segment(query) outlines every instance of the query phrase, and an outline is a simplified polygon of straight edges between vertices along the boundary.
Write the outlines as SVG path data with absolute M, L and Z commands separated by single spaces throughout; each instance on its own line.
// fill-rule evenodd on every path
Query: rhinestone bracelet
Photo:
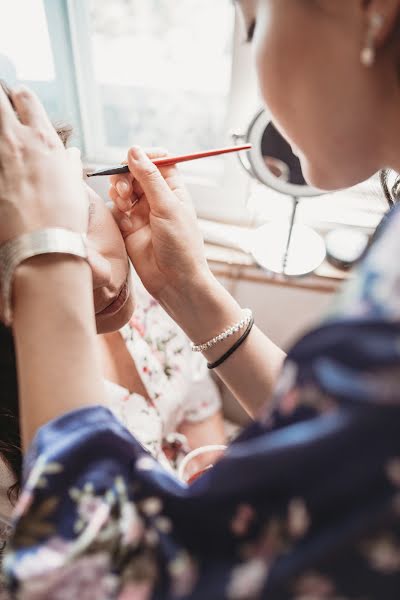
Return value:
M 204 343 L 196 345 L 197 344 L 192 344 L 192 352 L 203 352 L 211 348 L 216 345 L 220 342 L 230 337 L 241 330 L 247 327 L 253 318 L 253 314 L 251 309 L 244 309 L 242 319 L 237 323 L 231 326 L 210 340 Z

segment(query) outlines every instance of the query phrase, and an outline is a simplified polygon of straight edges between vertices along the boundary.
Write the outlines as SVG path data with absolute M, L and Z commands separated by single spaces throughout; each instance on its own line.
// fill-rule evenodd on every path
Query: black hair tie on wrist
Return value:
M 252 317 L 246 329 L 243 334 L 227 352 L 221 357 L 216 361 L 212 363 L 207 363 L 207 367 L 211 370 L 217 368 L 227 360 L 243 343 L 250 333 L 254 324 L 254 318 Z

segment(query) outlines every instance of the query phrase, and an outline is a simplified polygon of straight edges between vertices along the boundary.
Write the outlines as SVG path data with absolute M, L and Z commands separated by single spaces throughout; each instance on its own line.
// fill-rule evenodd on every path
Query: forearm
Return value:
M 285 357 L 284 352 L 279 348 L 255 326 L 245 342 L 215 371 L 251 416 L 255 417 L 267 403 L 273 389 Z M 197 281 L 191 281 L 187 288 L 179 293 L 170 292 L 159 300 L 167 311 L 195 343 L 202 343 L 214 337 L 231 325 L 239 321 L 242 315 L 241 308 L 228 292 L 211 276 L 203 276 Z M 208 361 L 214 362 L 229 349 L 242 332 L 219 343 L 204 354 Z
M 95 332 L 91 278 L 88 265 L 81 260 L 71 257 L 42 256 L 26 262 L 16 272 L 14 288 L 14 314 L 13 329 L 16 348 L 22 437 L 25 448 L 29 445 L 38 428 L 50 420 L 70 411 L 92 404 L 102 403 L 103 389 L 101 374 L 95 343 Z
M 226 440 L 223 417 L 221 412 L 218 412 L 213 415 L 200 422 L 194 422 L 184 421 L 179 428 L 179 432 L 186 436 L 190 447 L 192 450 L 205 445 L 218 445 L 225 444 Z

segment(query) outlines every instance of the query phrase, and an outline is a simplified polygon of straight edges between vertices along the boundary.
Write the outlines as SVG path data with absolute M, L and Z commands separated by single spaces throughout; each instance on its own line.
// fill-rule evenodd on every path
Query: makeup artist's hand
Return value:
M 87 232 L 88 216 L 88 199 L 84 190 L 79 152 L 75 149 L 65 150 L 41 103 L 34 93 L 22 87 L 12 92 L 13 108 L 4 90 L 0 86 L 0 244 L 28 232 L 44 228 L 59 227 L 81 232 Z
M 125 239 L 128 254 L 138 274 L 148 291 L 164 305 L 168 305 L 170 296 L 185 296 L 188 286 L 212 277 L 205 258 L 203 239 L 198 227 L 196 215 L 188 193 L 175 166 L 164 167 L 160 170 L 149 160 L 166 155 L 163 151 L 154 151 L 147 154 L 141 149 L 136 147 L 129 150 L 128 163 L 130 174 L 111 177 L 110 197 L 115 203 L 114 215 Z

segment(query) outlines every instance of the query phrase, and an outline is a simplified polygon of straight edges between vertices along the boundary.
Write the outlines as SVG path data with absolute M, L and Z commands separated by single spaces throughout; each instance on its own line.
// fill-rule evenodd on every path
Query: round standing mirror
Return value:
M 296 211 L 301 198 L 321 195 L 325 192 L 308 185 L 303 176 L 299 159 L 293 152 L 289 144 L 278 131 L 265 110 L 261 110 L 254 118 L 245 134 L 232 134 L 237 142 L 244 140 L 252 145 L 252 149 L 244 155 L 239 157 L 243 166 L 250 175 L 264 185 L 292 199 L 292 211 L 290 222 L 286 224 L 273 222 L 259 228 L 254 235 L 251 251 L 257 263 L 271 272 L 292 276 L 299 276 L 308 274 L 316 270 L 326 257 L 326 250 L 323 238 L 311 228 L 305 225 L 296 223 Z

